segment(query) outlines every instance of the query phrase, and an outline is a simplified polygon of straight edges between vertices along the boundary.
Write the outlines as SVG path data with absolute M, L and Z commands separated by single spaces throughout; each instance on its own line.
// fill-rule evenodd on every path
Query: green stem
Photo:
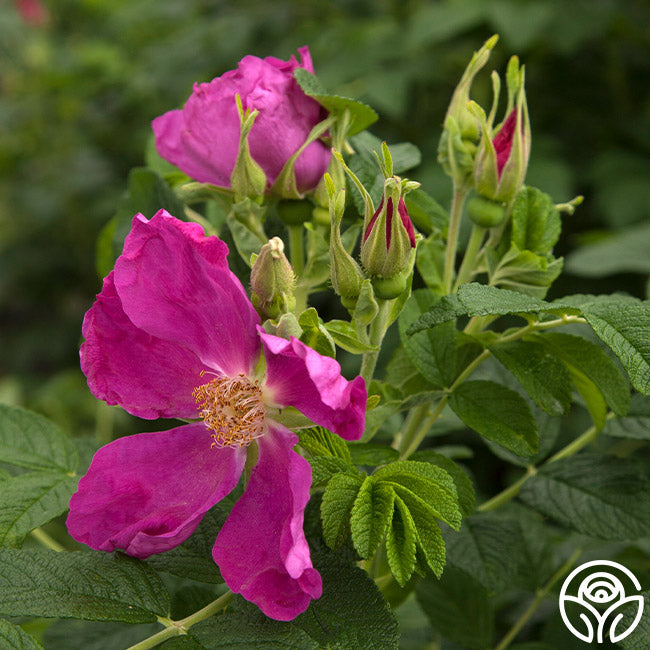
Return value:
M 159 621 L 165 625 L 165 629 L 129 647 L 127 650 L 148 650 L 173 637 L 186 634 L 188 629 L 195 624 L 213 615 L 226 608 L 233 598 L 233 593 L 228 591 L 207 606 L 185 618 L 179 621 L 175 621 L 165 618 L 159 618 Z
M 304 268 L 304 251 L 303 228 L 302 224 L 288 226 L 289 236 L 290 256 L 290 260 L 297 278 L 299 278 L 303 272 Z
M 430 428 L 439 416 L 446 405 L 450 395 L 462 382 L 466 380 L 477 367 L 492 354 L 486 349 L 473 360 L 458 376 L 448 389 L 448 393 L 443 397 L 430 417 L 424 421 L 420 428 L 410 434 L 408 438 L 405 433 L 399 444 L 400 459 L 405 460 L 416 450 Z M 584 322 L 581 317 L 564 315 L 560 318 L 550 321 L 529 324 L 509 334 L 503 335 L 496 341 L 497 343 L 515 341 L 533 331 L 549 329 L 571 323 Z M 591 435 L 595 437 L 596 433 Z M 573 444 L 579 441 L 575 440 Z
M 577 549 L 557 571 L 551 577 L 544 586 L 537 591 L 535 597 L 529 606 L 522 614 L 509 631 L 503 638 L 499 644 L 493 650 L 505 650 L 515 638 L 537 609 L 553 587 L 558 581 L 564 577 L 575 564 L 583 552 L 582 549 Z
M 40 528 L 37 528 L 31 531 L 31 535 L 45 547 L 55 551 L 60 552 L 65 551 L 65 547 L 63 546 Z
M 447 294 L 451 293 L 453 276 L 454 274 L 459 232 L 464 202 L 467 195 L 467 190 L 455 186 L 450 213 L 450 218 L 448 230 L 448 236 L 445 257 L 443 280 L 443 285 Z
M 370 326 L 369 339 L 370 344 L 377 347 L 376 351 L 363 353 L 360 374 L 365 380 L 367 385 L 373 377 L 382 342 L 387 329 L 390 312 L 394 300 L 380 300 L 378 313 Z
M 471 231 L 470 238 L 467 245 L 455 284 L 454 283 L 453 292 L 457 292 L 459 286 L 471 280 L 475 269 L 477 256 L 481 248 L 486 229 L 474 223 Z
M 537 473 L 537 469 L 533 465 L 527 467 L 527 472 L 523 476 L 510 486 L 494 497 L 477 507 L 477 511 L 488 511 L 493 510 L 515 497 L 520 491 L 522 486 L 529 478 Z
M 603 427 L 598 427 L 594 424 L 576 439 L 567 445 L 547 460 L 545 464 L 569 457 L 573 455 L 595 440 L 601 431 Z M 606 417 L 606 422 L 616 416 L 613 412 L 609 412 Z
M 416 451 L 422 441 L 442 412 L 448 401 L 448 396 L 444 395 L 430 416 L 422 420 L 418 428 L 413 430 L 412 434 L 407 436 L 406 431 L 403 438 L 400 442 L 398 449 L 400 453 L 400 460 L 405 460 Z
M 295 289 L 294 294 L 296 302 L 294 313 L 298 316 L 307 308 L 308 304 L 309 288 L 300 285 L 300 276 L 303 274 L 305 261 L 304 257 L 305 255 L 304 247 L 303 228 L 302 224 L 288 226 L 289 236 L 290 260 L 295 274 L 298 279 L 298 283 Z
M 540 467 L 543 467 L 551 463 L 574 455 L 596 439 L 602 429 L 594 424 L 581 435 L 545 461 Z M 477 511 L 486 511 L 495 509 L 518 495 L 522 487 L 530 477 L 535 475 L 540 468 L 529 466 L 526 474 L 519 479 L 512 485 L 505 489 L 494 497 L 477 507 Z M 606 421 L 616 417 L 614 413 L 609 412 L 606 417 Z

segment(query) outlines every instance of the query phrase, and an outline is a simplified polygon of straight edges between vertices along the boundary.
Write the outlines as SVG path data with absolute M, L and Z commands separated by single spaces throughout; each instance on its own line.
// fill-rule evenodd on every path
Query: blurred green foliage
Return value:
M 246 53 L 287 58 L 299 46 L 309 43 L 319 78 L 331 90 L 369 102 L 382 116 L 372 131 L 389 141 L 411 141 L 423 150 L 422 165 L 411 175 L 443 203 L 451 191 L 434 157 L 447 102 L 472 51 L 495 31 L 502 36 L 490 64 L 501 71 L 511 53 L 518 53 L 527 67 L 527 90 L 533 128 L 533 149 L 528 180 L 562 202 L 581 192 L 587 199 L 575 215 L 567 218 L 558 253 L 566 254 L 584 241 L 602 240 L 603 231 L 621 230 L 645 220 L 650 212 L 650 31 L 650 8 L 644 0 L 575 0 L 335 0 L 319 3 L 297 0 L 263 3 L 254 0 L 48 0 L 50 20 L 42 26 L 25 25 L 10 2 L 0 5 L 0 394 L 69 421 L 56 397 L 65 385 L 83 393 L 83 382 L 55 375 L 76 368 L 82 316 L 100 287 L 94 259 L 96 235 L 115 211 L 125 188 L 129 169 L 141 164 L 152 118 L 184 102 L 194 81 L 205 81 L 234 67 Z M 617 289 L 643 294 L 645 277 L 637 274 L 594 279 L 565 276 L 554 290 L 557 295 L 577 290 L 601 293 Z M 489 102 L 489 74 L 483 73 L 475 85 L 476 100 Z M 92 406 L 68 405 L 82 422 Z

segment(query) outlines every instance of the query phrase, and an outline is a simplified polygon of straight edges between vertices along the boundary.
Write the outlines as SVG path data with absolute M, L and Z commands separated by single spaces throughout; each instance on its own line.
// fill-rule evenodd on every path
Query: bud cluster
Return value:
M 383 194 L 377 209 L 368 192 L 353 172 L 347 167 L 339 153 L 335 152 L 336 158 L 359 190 L 364 201 L 364 218 L 360 258 L 361 268 L 343 247 L 340 235 L 340 224 L 344 208 L 344 190 L 335 191 L 334 182 L 329 178 L 331 222 L 332 226 L 330 245 L 331 275 L 333 288 L 341 296 L 344 305 L 352 308 L 356 302 L 364 279 L 370 278 L 376 297 L 387 300 L 395 298 L 403 293 L 414 264 L 416 243 L 415 231 L 403 197 L 410 191 L 419 187 L 419 183 L 403 179 L 393 174 L 393 161 L 387 145 L 382 143 L 382 159 L 378 162 L 385 178 Z

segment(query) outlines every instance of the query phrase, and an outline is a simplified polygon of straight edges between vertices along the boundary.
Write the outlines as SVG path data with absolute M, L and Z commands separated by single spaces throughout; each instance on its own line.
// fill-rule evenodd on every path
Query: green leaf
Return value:
M 395 449 L 384 444 L 366 443 L 352 443 L 349 447 L 352 459 L 353 465 L 370 466 L 376 466 L 386 464 L 397 460 L 399 456 L 399 452 Z
M 356 476 L 344 473 L 337 473 L 329 480 L 321 502 L 321 514 L 324 540 L 330 548 L 335 549 L 341 545 L 347 536 L 350 525 L 350 514 L 360 488 L 364 481 L 361 475 Z
M 18 626 L 13 624 L 6 620 L 0 618 L 0 645 L 5 650 L 43 650 L 43 647 L 32 637 L 26 633 Z
M 139 625 L 127 625 L 120 623 L 113 623 L 91 622 L 71 620 L 60 620 L 53 623 L 46 631 L 43 638 L 46 650 L 71 650 L 71 639 L 74 639 L 75 647 L 84 650 L 123 650 L 160 631 L 161 627 L 159 623 Z M 167 648 L 166 644 L 160 647 Z
M 454 482 L 458 497 L 458 501 L 463 515 L 468 516 L 474 511 L 475 503 L 475 494 L 473 485 L 471 480 L 464 470 L 450 458 L 430 449 L 424 449 L 417 452 L 411 456 L 411 460 L 430 463 L 439 467 L 446 471 L 451 477 Z
M 539 314 L 543 313 L 577 315 L 581 312 L 579 308 L 558 303 L 551 303 L 514 291 L 489 286 L 473 282 L 461 286 L 456 296 L 445 296 L 411 325 L 405 333 L 410 335 L 464 315 L 472 317 L 476 316 L 518 314 Z
M 492 646 L 494 634 L 494 617 L 487 590 L 471 576 L 460 570 L 448 566 L 440 580 L 428 576 L 416 586 L 416 596 L 421 607 L 429 619 L 433 628 L 443 636 L 467 649 L 482 650 Z
M 399 497 L 407 509 L 416 529 L 416 542 L 428 565 L 436 576 L 440 577 L 445 567 L 445 560 L 446 556 L 444 540 L 439 526 L 435 520 L 435 514 L 425 502 L 419 499 L 411 498 L 409 494 L 406 498 Z
M 378 119 L 377 113 L 369 106 L 357 100 L 332 94 L 323 87 L 317 77 L 304 68 L 299 67 L 294 70 L 294 76 L 304 93 L 313 98 L 330 112 L 336 114 L 341 114 L 346 110 L 350 111 L 351 123 L 347 135 L 351 136 L 364 130 Z
M 434 237 L 430 237 L 418 243 L 416 257 L 416 265 L 419 272 L 427 287 L 439 295 L 446 293 L 443 279 L 444 273 L 444 262 L 446 246 L 442 240 Z
M 476 513 L 463 520 L 463 525 L 458 533 L 448 531 L 444 536 L 447 548 L 447 559 L 448 563 L 470 574 L 487 589 L 493 592 L 511 586 L 522 558 L 523 542 L 520 526 L 516 520 L 493 513 Z
M 56 425 L 42 416 L 20 408 L 0 404 L 0 458 L 3 463 L 33 469 L 45 469 L 71 473 L 76 470 L 78 462 L 77 450 L 71 439 L 64 435 Z
M 627 416 L 613 419 L 607 422 L 603 431 L 607 435 L 615 437 L 636 439 L 643 440 L 650 440 L 650 400 L 647 398 L 638 394 L 634 394 L 631 399 L 630 406 Z
M 420 188 L 418 188 L 408 193 L 404 198 L 405 203 L 410 217 L 417 229 L 427 236 L 435 232 L 441 233 L 447 229 L 449 220 L 449 214 L 436 200 Z M 419 248 L 425 242 L 421 242 L 418 247 Z M 428 239 L 424 241 L 432 241 L 434 240 Z
M 614 297 L 609 300 L 603 300 L 583 306 L 583 315 L 596 334 L 618 357 L 626 371 L 635 389 L 645 395 L 650 395 L 650 338 L 647 333 L 650 329 L 650 302 L 635 302 L 627 301 L 623 304 Z
M 316 487 L 325 485 L 336 474 L 341 472 L 353 475 L 357 474 L 358 470 L 348 463 L 339 458 L 330 456 L 315 456 L 309 458 L 309 462 L 312 468 L 312 485 Z
M 395 507 L 392 519 L 386 534 L 386 547 L 388 563 L 392 573 L 398 583 L 403 586 L 407 583 L 413 572 L 416 556 L 416 542 L 417 536 L 414 522 L 407 506 L 400 497 L 396 495 L 394 503 Z
M 512 229 L 511 242 L 521 250 L 526 250 L 541 254 L 546 254 L 550 252 L 557 241 L 561 232 L 561 220 L 559 212 L 550 196 L 533 187 L 524 187 L 517 195 L 513 203 L 511 215 Z
M 144 563 L 122 555 L 110 555 L 99 552 L 65 552 L 0 549 L 0 614 L 10 616 L 68 617 L 89 620 L 141 623 L 156 622 L 156 615 L 167 616 L 170 608 L 169 594 L 157 574 Z
M 572 274 L 589 277 L 603 277 L 617 273 L 629 272 L 636 273 L 650 274 L 650 257 L 647 253 L 650 249 L 650 224 L 642 223 L 636 226 L 611 234 L 605 239 L 594 244 L 584 246 L 571 253 L 567 258 L 566 270 Z
M 67 510 L 70 498 L 76 489 L 78 480 L 60 472 L 47 471 L 22 474 L 0 482 L 0 546 L 16 547 L 21 545 L 25 537 L 29 532 L 53 519 Z
M 490 351 L 498 361 L 516 377 L 526 392 L 537 405 L 551 415 L 558 416 L 568 412 L 571 402 L 572 385 L 569 375 L 563 364 L 550 354 L 542 344 L 530 341 L 513 341 L 489 346 Z
M 329 456 L 339 458 L 349 464 L 351 463 L 351 457 L 349 448 L 345 441 L 337 435 L 322 427 L 317 427 L 319 426 L 301 430 L 298 433 L 300 441 L 300 446 L 313 456 Z
M 212 551 L 218 532 L 225 521 L 235 500 L 230 494 L 206 514 L 197 528 L 188 539 L 178 546 L 168 551 L 152 555 L 145 561 L 148 565 L 159 571 L 164 571 L 176 576 L 187 578 L 206 583 L 217 584 L 224 583 L 220 572 L 212 557 Z
M 630 393 L 628 380 L 617 364 L 599 345 L 579 336 L 556 332 L 535 335 L 535 339 L 547 346 L 554 356 L 563 361 L 571 373 L 575 382 L 575 370 L 581 373 L 601 391 L 606 404 L 618 415 L 625 415 L 629 407 Z
M 449 399 L 449 406 L 467 426 L 489 440 L 497 443 L 523 457 L 530 457 L 537 451 L 538 445 L 537 426 L 527 403 L 518 393 L 503 386 L 490 381 L 465 381 L 454 390 Z
M 434 309 L 438 299 L 430 289 L 418 289 L 411 294 L 398 321 L 400 336 L 403 345 L 411 362 L 428 382 L 434 387 L 441 387 L 450 385 L 456 374 L 457 358 L 456 341 L 457 333 L 453 322 L 444 323 L 427 331 L 419 332 L 412 336 L 406 336 L 412 323 L 416 322 L 433 307 Z
M 430 508 L 433 515 L 455 529 L 460 527 L 462 516 L 458 503 L 458 499 L 455 484 L 450 475 L 443 468 L 427 463 L 412 461 L 398 461 L 378 469 L 372 476 L 380 484 L 389 486 L 410 506 L 410 501 L 415 500 L 421 502 Z
M 259 610 L 255 611 L 247 608 L 245 612 L 228 612 L 219 616 L 209 618 L 190 628 L 188 635 L 203 650 L 229 650 L 233 648 L 238 648 L 256 650 L 278 649 L 311 650 L 318 650 L 319 646 L 302 630 L 292 623 L 278 621 L 265 617 Z
M 296 618 L 294 624 L 306 632 L 318 643 L 318 647 L 334 650 L 398 650 L 399 628 L 393 612 L 368 574 L 355 566 L 349 561 L 329 552 L 316 551 L 312 555 L 315 568 L 320 572 L 323 582 L 323 595 L 318 599 L 312 601 L 308 610 Z
M 373 476 L 368 476 L 359 490 L 353 505 L 350 518 L 351 533 L 354 547 L 362 558 L 369 558 L 374 554 L 390 522 L 393 512 L 395 494 L 390 488 L 377 484 Z
M 640 592 L 643 597 L 643 608 L 644 614 L 641 618 L 637 627 L 634 628 L 634 632 L 626 638 L 619 642 L 622 648 L 626 650 L 646 650 L 650 645 L 650 618 L 647 614 L 650 609 L 650 591 Z M 635 609 L 622 612 L 623 616 L 621 623 L 621 630 L 628 629 L 632 624 L 635 619 L 636 613 Z
M 543 514 L 551 517 L 566 527 L 597 538 L 612 540 L 630 540 L 650 535 L 650 481 L 643 463 L 632 460 L 585 453 L 547 464 L 534 476 L 525 483 L 520 494 L 523 501 Z
M 386 367 L 385 378 L 385 382 L 392 387 L 399 390 L 402 396 L 407 400 L 417 399 L 420 397 L 431 400 L 440 395 L 441 390 L 428 381 L 424 377 L 415 366 L 408 355 L 403 345 L 400 345 L 395 351 L 393 357 Z
M 323 325 L 332 338 L 335 344 L 341 348 L 353 354 L 363 354 L 364 352 L 377 351 L 378 347 L 364 342 L 359 339 L 356 329 L 350 322 L 341 320 L 332 320 Z
M 335 357 L 336 353 L 334 341 L 332 337 L 324 325 L 315 308 L 308 308 L 299 315 L 298 322 L 304 333 L 300 337 L 301 341 L 321 354 L 326 356 Z
M 550 286 L 561 273 L 563 265 L 563 258 L 556 259 L 551 255 L 539 255 L 527 250 L 521 250 L 513 244 L 510 248 L 501 258 L 497 258 L 494 251 L 488 250 L 487 258 L 490 281 L 491 285 L 504 287 L 540 299 L 544 298 Z

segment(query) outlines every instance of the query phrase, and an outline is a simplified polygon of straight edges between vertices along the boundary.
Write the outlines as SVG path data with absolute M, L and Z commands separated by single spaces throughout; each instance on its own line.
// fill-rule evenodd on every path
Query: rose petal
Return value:
M 233 490 L 237 484 L 245 461 L 245 448 L 210 448 L 211 438 L 202 421 L 161 432 L 139 434 L 119 439 L 103 447 L 95 454 L 87 474 L 80 480 L 78 489 L 71 499 L 67 526 L 71 537 L 97 550 L 110 551 L 120 549 L 135 557 L 142 558 L 174 548 L 189 537 L 209 509 Z
M 161 417 L 197 418 L 197 407 L 192 394 L 194 388 L 205 382 L 200 374 L 204 367 L 195 354 L 180 345 L 154 337 L 135 327 L 124 313 L 121 302 L 116 292 L 112 272 L 104 279 L 103 289 L 85 316 L 82 330 L 85 340 L 80 349 L 81 367 L 87 378 L 90 389 L 94 395 L 112 405 L 118 404 L 130 413 L 139 417 L 150 419 Z
M 157 149 L 161 157 L 182 169 L 186 174 L 197 181 L 225 187 L 230 187 L 230 174 L 235 163 L 239 142 L 239 118 L 234 106 L 221 114 L 220 120 L 224 130 L 221 135 L 218 161 L 224 161 L 219 165 L 214 163 L 214 148 L 212 139 L 203 138 L 199 128 L 203 121 L 198 122 L 189 117 L 193 111 L 203 111 L 201 99 L 201 88 L 207 84 L 196 84 L 194 90 L 183 110 L 171 110 L 154 119 L 152 125 Z M 218 108 L 213 105 L 212 110 Z
M 213 551 L 213 556 L 229 588 L 260 607 L 267 616 L 279 620 L 291 620 L 307 608 L 311 599 L 320 597 L 322 590 L 320 575 L 312 566 L 308 545 L 303 532 L 304 509 L 308 500 L 311 483 L 311 469 L 307 461 L 292 450 L 298 439 L 293 433 L 274 423 L 268 434 L 259 440 L 259 457 L 244 494 L 235 505 L 218 535 Z
M 152 124 L 159 154 L 196 180 L 228 187 L 239 147 L 240 123 L 235 97 L 239 94 L 244 109 L 258 110 L 258 114 L 248 138 L 251 155 L 266 173 L 268 187 L 274 183 L 288 159 L 303 145 L 314 126 L 326 116 L 326 112 L 316 101 L 305 94 L 293 77 L 293 71 L 300 65 L 313 72 L 308 48 L 300 48 L 301 64 L 292 56 L 288 62 L 268 56 L 265 60 L 249 55 L 240 61 L 236 70 L 230 71 L 208 83 L 197 84 L 182 110 L 169 112 L 155 119 Z M 297 159 L 295 167 L 297 184 L 300 191 L 312 189 L 317 185 L 327 168 L 331 154 L 329 148 L 323 142 L 317 141 L 310 144 Z
M 259 356 L 259 341 L 255 327 L 260 320 L 237 277 L 227 268 L 228 247 L 216 237 L 205 237 L 199 224 L 181 222 L 161 209 L 149 222 L 141 214 L 134 217 L 132 229 L 125 241 L 124 252 L 116 262 L 114 280 L 124 311 L 135 326 L 154 336 L 183 346 L 195 353 L 202 363 L 229 376 L 250 373 Z
M 267 365 L 267 377 L 265 387 L 270 393 L 274 401 L 281 406 L 293 406 L 316 423 L 325 427 L 347 440 L 358 440 L 364 432 L 367 395 L 364 378 L 358 377 L 349 382 L 342 376 L 340 365 L 334 359 L 322 355 L 293 337 L 289 340 L 266 334 L 262 328 L 258 328 L 264 346 Z

